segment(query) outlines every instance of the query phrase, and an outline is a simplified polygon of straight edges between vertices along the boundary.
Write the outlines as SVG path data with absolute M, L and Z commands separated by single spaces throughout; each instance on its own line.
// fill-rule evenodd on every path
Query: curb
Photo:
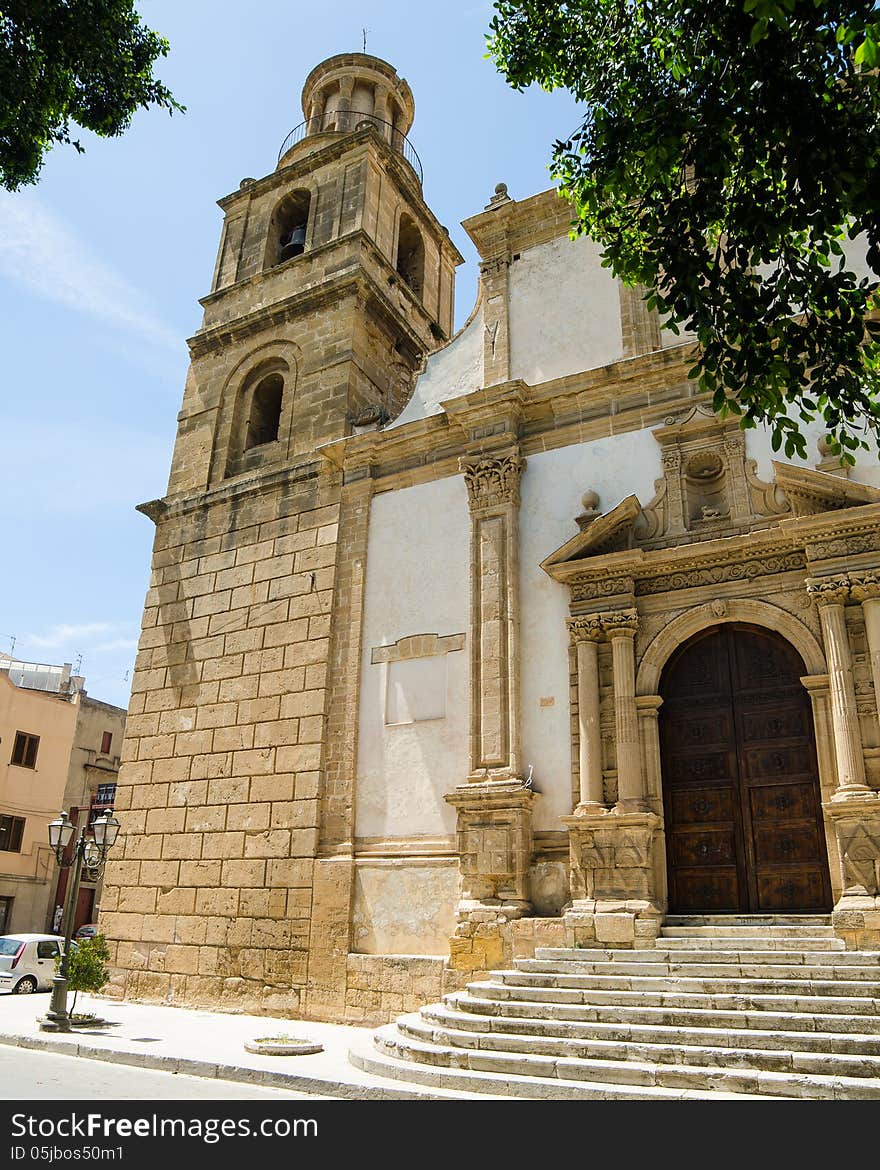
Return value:
M 352 1100 L 448 1100 L 460 1097 L 458 1093 L 409 1090 L 352 1084 L 289 1072 L 264 1070 L 186 1058 L 117 1050 L 86 1044 L 73 1040 L 50 1040 L 35 1036 L 0 1033 L 0 1044 L 35 1050 L 54 1052 L 76 1057 L 216 1080 L 296 1090 L 303 1093 Z

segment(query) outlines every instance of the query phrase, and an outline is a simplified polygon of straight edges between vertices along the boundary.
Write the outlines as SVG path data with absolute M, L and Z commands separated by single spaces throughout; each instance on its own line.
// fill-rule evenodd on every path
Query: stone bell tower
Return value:
M 388 63 L 364 54 L 344 54 L 323 61 L 307 77 L 302 94 L 303 121 L 284 140 L 275 169 L 220 200 L 224 221 L 211 291 L 203 298 L 204 324 L 189 342 L 191 357 L 166 497 L 140 506 L 156 525 L 151 586 L 147 594 L 117 801 L 125 836 L 105 882 L 101 921 L 113 944 L 116 994 L 193 1003 L 233 1002 L 250 1010 L 333 1015 L 345 984 L 349 899 L 345 860 L 352 856 L 352 811 L 343 774 L 354 765 L 343 711 L 358 671 L 349 629 L 359 618 L 369 510 L 368 469 L 342 477 L 331 458 L 335 440 L 393 419 L 407 401 L 417 368 L 452 331 L 454 270 L 463 259 L 421 196 L 422 166 L 407 137 L 415 112 L 410 88 Z

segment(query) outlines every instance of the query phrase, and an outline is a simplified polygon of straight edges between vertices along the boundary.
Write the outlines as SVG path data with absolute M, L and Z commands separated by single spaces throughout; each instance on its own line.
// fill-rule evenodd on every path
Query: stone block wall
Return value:
M 319 781 L 326 708 L 330 609 L 336 570 L 338 487 L 331 475 L 315 472 L 285 486 L 167 516 L 159 524 L 135 675 L 116 806 L 124 827 L 106 875 L 101 921 L 112 943 L 115 994 L 191 1002 L 231 1003 L 248 1010 L 297 1011 L 307 978 L 314 858 L 317 846 Z

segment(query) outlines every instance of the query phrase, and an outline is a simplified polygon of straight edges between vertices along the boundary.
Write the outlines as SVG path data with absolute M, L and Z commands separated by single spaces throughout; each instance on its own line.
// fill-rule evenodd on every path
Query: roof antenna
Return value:
M 367 34 L 370 30 L 364 28 L 362 29 L 363 39 L 363 53 L 366 54 L 367 46 Z

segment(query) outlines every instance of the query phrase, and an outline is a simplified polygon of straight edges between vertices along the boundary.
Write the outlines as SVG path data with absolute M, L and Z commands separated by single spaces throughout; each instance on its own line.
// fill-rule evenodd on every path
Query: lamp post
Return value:
M 73 869 L 66 894 L 63 928 L 64 941 L 60 965 L 54 977 L 50 1006 L 45 1018 L 40 1023 L 41 1030 L 68 1032 L 71 1026 L 67 1005 L 68 964 L 81 876 L 83 867 L 98 873 L 103 869 L 109 850 L 114 844 L 121 826 L 112 809 L 108 807 L 90 826 L 82 825 L 69 856 L 67 850 L 77 830 L 64 811 L 48 827 L 49 841 L 60 867 Z

